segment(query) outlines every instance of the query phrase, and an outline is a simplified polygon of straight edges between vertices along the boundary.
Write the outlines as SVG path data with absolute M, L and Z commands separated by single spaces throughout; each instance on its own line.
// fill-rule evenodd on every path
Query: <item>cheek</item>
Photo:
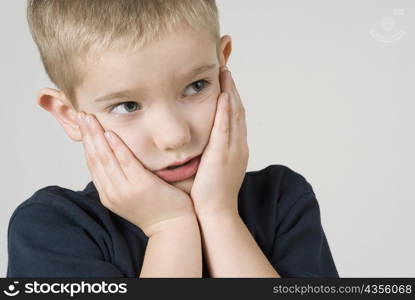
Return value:
M 189 117 L 191 121 L 192 119 L 193 128 L 195 128 L 199 136 L 201 136 L 205 139 L 207 139 L 213 126 L 214 121 L 216 112 L 217 103 L 218 95 L 215 94 L 217 93 L 213 93 L 207 97 L 203 102 L 198 104 L 194 106 Z
M 124 144 L 135 157 L 145 168 L 149 169 L 153 168 L 142 158 L 150 157 L 151 150 L 149 146 L 149 140 L 143 135 L 137 134 L 136 130 L 127 129 L 123 129 L 118 132 L 113 129 L 118 135 L 122 140 Z

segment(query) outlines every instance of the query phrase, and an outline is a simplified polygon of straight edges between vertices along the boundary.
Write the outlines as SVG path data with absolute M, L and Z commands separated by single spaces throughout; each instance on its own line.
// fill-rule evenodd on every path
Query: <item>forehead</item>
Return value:
M 144 87 L 160 83 L 160 81 L 169 82 L 174 82 L 185 76 L 192 70 L 203 65 L 212 64 L 216 63 L 216 44 L 206 31 L 198 31 L 182 29 L 166 34 L 159 40 L 154 41 L 134 52 L 124 51 L 109 51 L 100 55 L 97 61 L 87 63 L 86 68 L 86 74 L 81 89 L 85 95 L 95 97 L 120 90 L 130 89 L 136 86 Z

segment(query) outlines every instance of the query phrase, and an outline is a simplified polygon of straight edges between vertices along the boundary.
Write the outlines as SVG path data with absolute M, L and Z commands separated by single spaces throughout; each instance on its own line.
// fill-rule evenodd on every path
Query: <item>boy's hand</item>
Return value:
M 118 135 L 111 131 L 112 143 L 104 135 L 104 130 L 96 118 L 92 115 L 88 115 L 89 123 L 78 115 L 78 121 L 81 132 L 88 167 L 98 191 L 101 203 L 107 208 L 141 228 L 148 237 L 163 230 L 194 220 L 195 216 L 193 204 L 189 196 L 181 190 L 165 182 L 144 167 Z
M 215 119 L 208 144 L 203 152 L 190 195 L 193 201 L 197 216 L 222 213 L 234 215 L 238 215 L 238 193 L 244 178 L 249 156 L 249 150 L 247 142 L 247 131 L 245 119 L 245 110 L 231 75 L 230 71 L 222 69 L 220 75 L 221 93 L 218 100 Z M 225 92 L 228 96 L 228 99 L 224 98 Z

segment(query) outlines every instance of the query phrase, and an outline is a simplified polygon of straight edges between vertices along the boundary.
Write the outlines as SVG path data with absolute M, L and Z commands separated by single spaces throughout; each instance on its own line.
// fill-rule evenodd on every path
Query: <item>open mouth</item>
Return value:
M 192 162 L 193 160 L 194 159 L 190 160 L 186 163 L 179 165 L 168 167 L 165 169 L 172 170 L 170 169 L 175 169 L 188 164 Z
M 184 180 L 191 177 L 196 174 L 199 164 L 202 155 L 198 155 L 200 156 L 195 157 L 187 162 L 180 165 L 170 166 L 156 172 L 156 176 L 157 175 L 166 181 L 171 182 L 175 182 L 179 181 Z

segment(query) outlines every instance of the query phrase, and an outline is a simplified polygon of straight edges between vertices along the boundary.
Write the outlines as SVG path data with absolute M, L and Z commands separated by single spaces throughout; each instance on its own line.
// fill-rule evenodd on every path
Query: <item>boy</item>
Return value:
M 38 104 L 54 116 L 71 139 L 83 143 L 87 164 L 93 179 L 82 191 L 73 191 L 57 186 L 49 186 L 39 190 L 16 208 L 9 222 L 9 261 L 7 277 L 313 277 L 339 277 L 320 220 L 319 206 L 311 186 L 303 176 L 282 165 L 271 165 L 259 171 L 245 172 L 249 155 L 244 108 L 230 72 L 225 67 L 231 52 L 231 38 L 226 35 L 220 38 L 217 7 L 214 0 L 172 0 L 166 1 L 144 0 L 95 1 L 75 0 L 30 0 L 28 4 L 28 21 L 47 73 L 60 90 L 45 88 L 38 94 Z

